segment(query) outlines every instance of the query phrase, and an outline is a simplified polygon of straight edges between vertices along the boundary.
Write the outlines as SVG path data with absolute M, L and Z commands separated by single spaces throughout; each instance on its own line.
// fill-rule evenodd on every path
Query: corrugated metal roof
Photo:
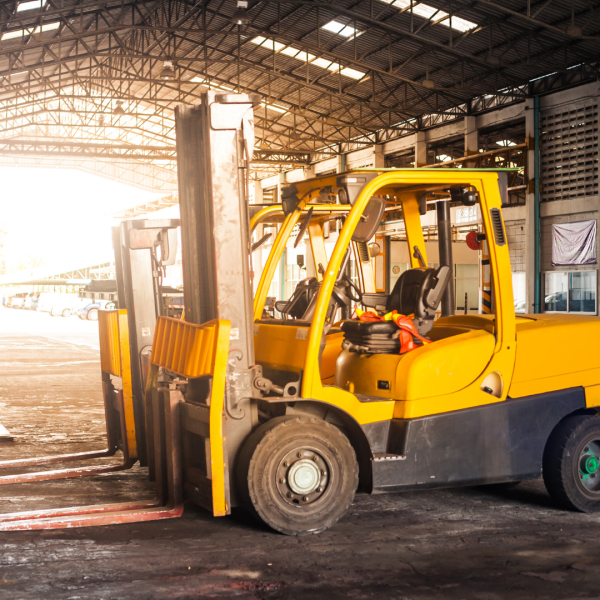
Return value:
M 425 2 L 336 0 L 335 4 L 311 0 L 250 0 L 249 7 L 250 25 L 239 28 L 231 23 L 236 0 L 210 1 L 200 5 L 179 0 L 150 1 L 140 0 L 64 0 L 59 3 L 48 2 L 44 10 L 15 12 L 13 3 L 0 3 L 0 130 L 3 138 L 104 139 L 139 145 L 174 142 L 172 114 L 175 104 L 196 102 L 202 85 L 262 94 L 266 105 L 256 111 L 257 135 L 274 149 L 287 148 L 315 151 L 327 145 L 362 139 L 373 142 L 373 132 L 398 128 L 398 134 L 465 112 L 471 99 L 492 97 L 514 88 L 507 102 L 526 93 L 530 81 L 557 72 L 567 85 L 597 77 L 600 48 L 599 8 L 586 0 L 530 2 L 526 0 L 429 0 Z M 359 33 L 347 37 L 322 28 L 333 19 Z M 174 61 L 176 81 L 161 81 L 164 60 Z M 115 101 L 136 118 L 114 118 Z M 251 41 L 260 36 L 268 41 L 262 47 Z M 61 23 L 58 29 L 43 30 L 51 23 Z M 98 126 L 99 114 L 105 115 L 103 128 Z M 467 22 L 475 24 L 473 30 L 463 31 Z

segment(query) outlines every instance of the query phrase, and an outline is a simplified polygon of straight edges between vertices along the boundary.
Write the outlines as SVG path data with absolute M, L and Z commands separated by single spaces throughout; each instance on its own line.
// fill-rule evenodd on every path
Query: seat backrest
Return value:
M 424 329 L 429 330 L 431 326 L 424 323 L 426 321 L 432 322 L 444 292 L 450 280 L 450 269 L 446 266 L 441 266 L 437 270 L 430 268 L 415 268 L 405 271 L 398 279 L 386 303 L 386 312 L 395 310 L 401 314 L 408 315 L 415 314 L 415 321 L 420 332 Z

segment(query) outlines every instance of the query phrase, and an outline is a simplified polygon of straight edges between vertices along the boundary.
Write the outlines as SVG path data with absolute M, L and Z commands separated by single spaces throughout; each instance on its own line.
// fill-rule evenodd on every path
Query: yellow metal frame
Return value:
M 211 467 L 213 508 L 213 516 L 225 516 L 228 512 L 226 497 L 226 466 L 223 423 L 224 417 L 225 387 L 231 324 L 225 320 L 213 320 L 201 325 L 197 325 L 166 317 L 158 317 L 152 349 L 151 363 L 146 390 L 147 395 L 156 386 L 159 366 L 188 379 L 212 375 L 212 383 L 209 401 L 210 409 L 210 421 L 209 425 L 210 437 Z
M 99 310 L 99 329 L 101 370 L 110 375 L 121 378 L 122 384 L 124 412 L 129 456 L 133 461 L 138 458 L 134 414 L 130 351 L 127 316 L 127 310 L 122 309 L 118 310 Z
M 406 212 L 409 244 L 418 246 L 427 261 L 418 210 L 417 197 L 409 188 L 424 190 L 460 184 L 474 186 L 480 194 L 483 221 L 487 232 L 493 232 L 490 213 L 491 208 L 502 209 L 497 173 L 465 170 L 430 170 L 420 169 L 382 172 L 365 186 L 356 199 L 339 236 L 327 269 L 317 300 L 317 305 L 309 333 L 303 372 L 302 397 L 324 401 L 338 407 L 351 415 L 362 424 L 397 418 L 410 418 L 502 401 L 506 398 L 515 361 L 515 320 L 512 296 L 512 283 L 508 247 L 490 243 L 490 257 L 496 297 L 495 342 L 493 355 L 484 372 L 469 386 L 453 394 L 411 401 L 385 401 L 374 403 L 361 403 L 354 394 L 339 388 L 322 384 L 319 368 L 319 348 L 329 302 L 341 264 L 353 233 L 371 197 L 379 193 L 393 194 L 400 200 Z M 481 391 L 481 383 L 491 372 L 500 372 L 505 379 L 501 395 L 496 397 Z M 411 266 L 418 266 L 417 258 L 411 257 Z
M 275 240 L 259 281 L 254 299 L 254 320 L 261 319 L 269 289 L 277 267 L 280 261 L 291 234 L 302 214 L 313 208 L 313 215 L 318 216 L 341 214 L 349 214 L 349 206 L 333 205 L 307 205 L 311 195 L 307 195 L 299 204 L 293 212 L 286 216 Z M 272 222 L 285 215 L 281 205 L 275 205 L 261 210 L 251 219 L 251 232 L 260 224 L 266 221 Z

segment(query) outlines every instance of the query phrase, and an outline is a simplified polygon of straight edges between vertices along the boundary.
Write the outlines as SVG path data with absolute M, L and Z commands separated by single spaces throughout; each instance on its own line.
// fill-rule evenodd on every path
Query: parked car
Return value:
M 102 300 L 90 301 L 87 299 L 89 303 L 82 306 L 78 311 L 78 317 L 83 320 L 98 321 L 98 312 L 100 309 L 109 310 L 115 309 L 117 305 L 115 301 L 107 300 Z
M 88 302 L 89 299 L 77 297 L 75 294 L 59 294 L 50 308 L 50 312 L 51 316 L 57 316 L 68 317 L 77 313 L 82 304 Z
M 12 296 L 9 300 L 9 306 L 12 308 L 25 308 L 25 300 L 27 296 L 26 292 L 22 293 L 19 293 Z
M 39 293 L 32 293 L 28 294 L 25 300 L 24 308 L 28 310 L 36 310 L 39 303 Z
M 38 300 L 38 305 L 36 310 L 40 312 L 50 312 L 51 309 L 57 295 L 53 293 L 40 293 Z

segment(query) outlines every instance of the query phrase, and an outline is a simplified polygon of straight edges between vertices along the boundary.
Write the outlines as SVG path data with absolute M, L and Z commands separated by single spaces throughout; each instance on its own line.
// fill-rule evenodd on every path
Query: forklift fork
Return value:
M 180 392 L 159 388 L 152 395 L 155 427 L 152 433 L 156 450 L 154 460 L 156 472 L 156 484 L 157 498 L 153 500 L 142 500 L 109 504 L 30 511 L 0 515 L 0 531 L 56 529 L 140 522 L 180 517 L 183 512 L 179 411 L 181 396 Z
M 124 458 L 119 463 L 97 465 L 0 475 L 0 485 L 72 478 L 119 471 L 131 468 L 136 459 L 135 430 L 133 424 L 129 349 L 126 311 L 100 311 L 99 322 L 102 383 L 108 444 L 106 449 L 76 453 L 0 461 L 0 470 L 5 469 L 27 468 L 34 466 L 112 457 L 121 449 Z M 122 379 L 122 389 L 116 391 L 111 382 L 111 375 Z

